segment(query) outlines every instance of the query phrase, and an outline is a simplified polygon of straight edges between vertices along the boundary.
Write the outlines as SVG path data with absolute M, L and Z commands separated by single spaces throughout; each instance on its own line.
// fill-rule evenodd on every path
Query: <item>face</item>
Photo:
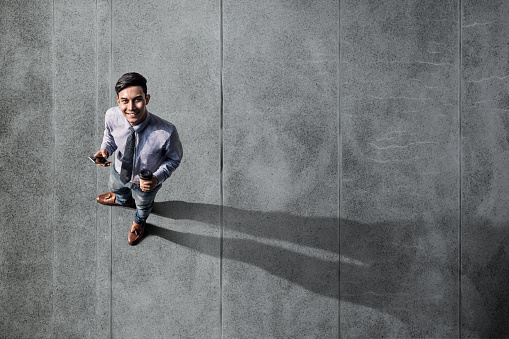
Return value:
M 141 86 L 132 86 L 126 88 L 119 92 L 117 98 L 117 102 L 123 114 L 131 125 L 134 126 L 139 124 L 144 121 L 147 115 L 147 111 L 146 106 L 149 103 L 150 95 L 145 95 Z

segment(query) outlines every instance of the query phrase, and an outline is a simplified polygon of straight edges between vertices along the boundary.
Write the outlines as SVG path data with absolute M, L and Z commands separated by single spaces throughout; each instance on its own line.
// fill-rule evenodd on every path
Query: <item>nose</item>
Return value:
M 135 106 L 134 107 L 134 103 L 133 101 L 129 101 L 127 107 L 127 108 L 129 111 L 133 111 Z

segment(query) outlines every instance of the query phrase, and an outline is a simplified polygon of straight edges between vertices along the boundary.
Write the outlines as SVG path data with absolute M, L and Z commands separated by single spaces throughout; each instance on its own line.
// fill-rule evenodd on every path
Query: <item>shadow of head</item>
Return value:
M 466 331 L 470 331 L 478 337 L 489 338 L 509 338 L 509 291 L 507 287 L 509 279 L 509 267 L 507 263 L 509 259 L 509 228 L 505 225 L 493 225 L 490 220 L 479 218 L 475 220 L 470 220 L 470 224 L 466 228 L 463 239 L 462 258 L 462 326 Z

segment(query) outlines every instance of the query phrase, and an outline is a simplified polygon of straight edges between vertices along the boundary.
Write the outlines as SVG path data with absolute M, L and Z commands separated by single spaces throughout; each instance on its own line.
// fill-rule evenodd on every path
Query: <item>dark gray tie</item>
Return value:
M 131 180 L 133 165 L 133 161 L 135 142 L 135 132 L 131 125 L 130 128 L 130 134 L 127 139 L 123 157 L 122 159 L 122 163 L 120 175 L 120 180 L 125 184 Z

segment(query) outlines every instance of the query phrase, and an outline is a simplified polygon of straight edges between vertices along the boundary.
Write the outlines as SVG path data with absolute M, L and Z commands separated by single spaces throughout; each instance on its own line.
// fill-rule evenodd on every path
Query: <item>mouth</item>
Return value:
M 125 113 L 127 116 L 131 116 L 131 117 L 135 116 L 140 112 L 131 113 L 127 112 Z

